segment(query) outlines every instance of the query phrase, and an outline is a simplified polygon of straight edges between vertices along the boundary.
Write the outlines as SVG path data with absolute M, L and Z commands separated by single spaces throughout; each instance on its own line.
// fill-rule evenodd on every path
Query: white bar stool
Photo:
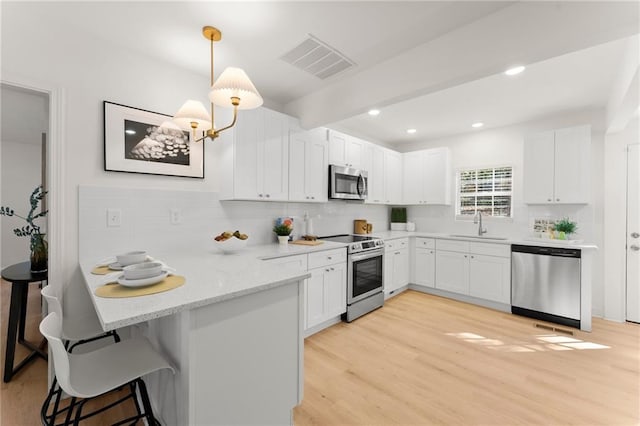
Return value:
M 141 377 L 152 372 L 165 369 L 174 370 L 164 357 L 154 350 L 147 339 L 132 339 L 109 345 L 91 352 L 80 354 L 68 353 L 62 341 L 62 318 L 53 311 L 40 323 L 40 332 L 47 338 L 54 363 L 55 374 L 61 388 L 72 397 L 64 424 L 69 425 L 75 407 L 73 424 L 77 425 L 80 421 L 104 411 L 130 398 L 134 399 L 137 415 L 117 423 L 123 424 L 145 418 L 150 426 L 160 424 L 154 417 L 145 384 Z M 88 400 L 124 386 L 128 385 L 131 390 L 130 394 L 107 406 L 83 415 L 82 410 Z M 143 405 L 144 411 L 138 406 L 136 389 L 138 389 Z M 83 398 L 78 403 L 77 398 Z

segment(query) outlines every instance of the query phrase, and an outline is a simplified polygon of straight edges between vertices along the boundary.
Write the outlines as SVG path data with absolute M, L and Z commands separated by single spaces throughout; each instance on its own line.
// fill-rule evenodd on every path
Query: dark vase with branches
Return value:
M 15 235 L 22 237 L 30 237 L 30 254 L 31 272 L 36 273 L 42 273 L 48 271 L 48 245 L 45 239 L 45 234 L 41 232 L 40 226 L 34 222 L 36 219 L 45 217 L 49 210 L 36 213 L 38 209 L 39 204 L 44 198 L 47 193 L 42 186 L 37 186 L 31 194 L 30 199 L 30 204 L 31 208 L 26 217 L 16 214 L 14 210 L 7 206 L 0 207 L 0 215 L 10 217 L 17 217 L 25 221 L 27 225 L 13 230 Z

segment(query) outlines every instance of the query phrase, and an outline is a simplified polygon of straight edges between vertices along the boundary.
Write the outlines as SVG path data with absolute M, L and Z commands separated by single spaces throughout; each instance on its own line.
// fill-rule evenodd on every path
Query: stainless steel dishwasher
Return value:
M 512 273 L 511 282 L 512 288 L 511 297 L 512 313 L 570 326 L 580 328 L 580 318 L 581 276 L 580 272 L 581 256 L 581 249 L 575 249 L 519 245 L 512 245 Z

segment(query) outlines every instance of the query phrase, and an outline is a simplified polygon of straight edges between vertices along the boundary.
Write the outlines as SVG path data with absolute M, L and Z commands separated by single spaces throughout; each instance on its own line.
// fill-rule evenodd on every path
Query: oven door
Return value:
M 335 199 L 366 200 L 368 191 L 368 179 L 367 172 L 351 168 L 332 165 L 330 167 L 330 192 L 329 197 Z
M 383 260 L 384 250 L 373 250 L 369 252 L 354 254 L 349 256 L 348 269 L 348 287 L 347 302 L 349 305 L 377 293 L 383 291 Z

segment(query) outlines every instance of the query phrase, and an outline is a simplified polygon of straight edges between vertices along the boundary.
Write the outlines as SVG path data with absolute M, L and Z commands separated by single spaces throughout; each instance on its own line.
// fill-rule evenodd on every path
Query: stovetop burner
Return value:
M 384 245 L 384 241 L 379 238 L 365 235 L 343 234 L 338 235 L 319 237 L 321 239 L 348 244 L 347 248 L 348 254 L 349 254 L 378 249 L 382 249 Z

